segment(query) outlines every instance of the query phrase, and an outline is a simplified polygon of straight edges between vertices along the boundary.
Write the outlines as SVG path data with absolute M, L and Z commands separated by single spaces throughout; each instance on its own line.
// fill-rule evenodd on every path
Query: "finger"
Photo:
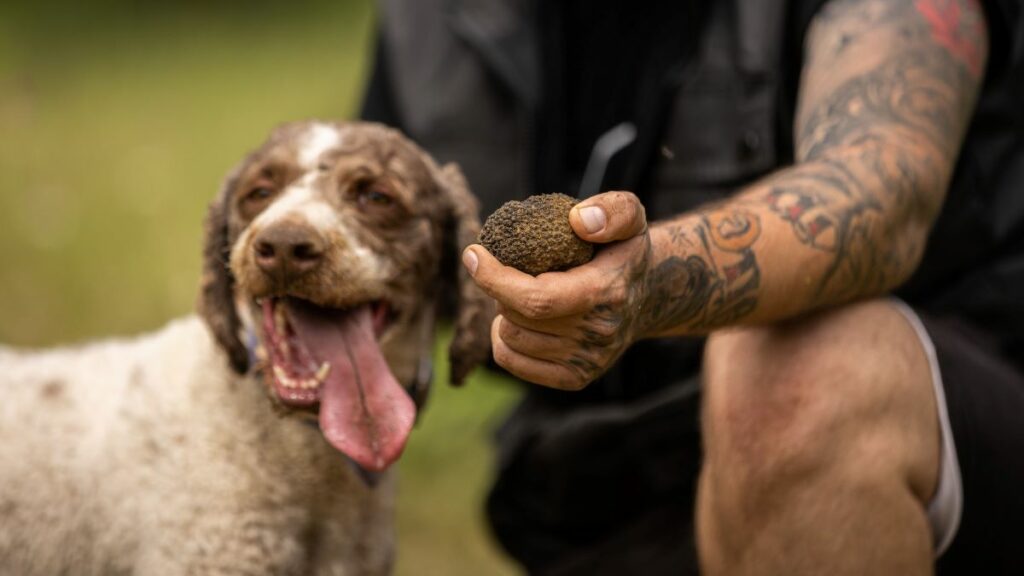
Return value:
M 517 324 L 502 316 L 498 316 L 498 333 L 501 339 L 510 349 L 526 356 L 555 362 L 571 356 L 578 347 L 572 340 L 564 337 L 535 331 Z
M 636 196 L 629 192 L 606 192 L 580 202 L 570 212 L 570 224 L 579 237 L 590 242 L 605 243 L 632 238 L 642 233 L 647 227 L 645 209 Z
M 532 383 L 563 390 L 574 391 L 584 388 L 589 382 L 576 372 L 562 365 L 550 361 L 533 358 L 517 352 L 509 347 L 501 338 L 499 333 L 500 319 L 499 315 L 492 324 L 491 336 L 492 340 L 492 350 L 495 361 L 513 375 Z
M 585 265 L 568 271 L 546 273 L 536 277 L 502 264 L 480 245 L 471 245 L 463 252 L 463 262 L 478 286 L 502 305 L 517 311 L 523 316 L 533 319 L 555 318 L 580 313 L 593 305 L 593 301 L 598 295 L 594 289 L 601 276 Z
M 576 334 L 577 327 L 582 322 L 583 314 L 573 314 L 565 317 L 538 319 L 529 318 L 506 306 L 499 303 L 496 308 L 496 312 L 502 315 L 510 322 L 533 331 L 560 337 L 570 337 Z
M 558 349 L 568 353 L 559 357 L 570 357 L 575 349 L 575 356 L 580 356 L 579 350 L 584 345 L 591 350 L 621 347 L 629 337 L 628 328 L 624 325 L 621 315 L 612 310 L 592 311 L 585 314 L 553 320 L 532 320 L 520 316 L 515 312 L 499 305 L 497 312 L 504 317 L 503 327 L 511 324 L 523 329 L 560 339 L 569 346 Z

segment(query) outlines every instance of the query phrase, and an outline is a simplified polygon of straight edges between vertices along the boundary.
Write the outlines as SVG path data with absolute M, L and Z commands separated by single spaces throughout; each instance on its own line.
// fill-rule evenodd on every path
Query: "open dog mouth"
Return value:
M 416 409 L 411 399 L 395 378 L 383 357 L 378 340 L 392 320 L 392 312 L 386 302 L 371 302 L 343 309 L 327 308 L 293 297 L 264 298 L 261 302 L 267 359 L 267 378 L 275 395 L 284 405 L 298 409 L 314 410 L 319 407 L 319 423 L 326 440 L 370 472 L 384 470 L 401 454 L 415 419 Z

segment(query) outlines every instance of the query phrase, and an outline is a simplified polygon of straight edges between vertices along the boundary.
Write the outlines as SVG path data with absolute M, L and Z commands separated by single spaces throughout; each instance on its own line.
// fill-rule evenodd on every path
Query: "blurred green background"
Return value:
M 202 216 L 224 173 L 279 122 L 309 117 L 338 118 L 353 117 L 364 80 L 374 18 L 370 1 L 226 2 L 145 3 L 126 0 L 3 3 L 0 14 L 0 343 L 41 346 L 155 329 L 171 318 L 191 312 L 198 282 Z M 490 433 L 517 393 L 512 384 L 480 372 L 461 391 L 436 385 L 432 401 L 401 462 L 398 575 L 497 575 L 517 573 L 492 544 L 480 511 L 491 468 Z

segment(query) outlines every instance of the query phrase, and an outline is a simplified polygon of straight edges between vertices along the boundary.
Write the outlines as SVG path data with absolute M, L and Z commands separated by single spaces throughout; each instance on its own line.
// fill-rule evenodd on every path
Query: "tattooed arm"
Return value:
M 817 308 L 882 294 L 900 284 L 913 272 L 923 252 L 928 231 L 941 206 L 987 59 L 987 35 L 977 0 L 831 0 L 814 20 L 805 46 L 806 54 L 796 128 L 797 162 L 720 203 L 647 228 L 642 208 L 632 194 L 603 194 L 578 205 L 569 218 L 578 234 L 589 241 L 607 243 L 592 263 L 568 271 L 532 277 L 504 267 L 480 246 L 469 247 L 463 258 L 478 284 L 498 301 L 499 313 L 491 329 L 495 361 L 527 381 L 576 390 L 602 374 L 631 343 L 645 337 L 704 333 L 734 324 L 777 321 Z M 584 211 L 599 206 L 604 216 L 588 233 Z
M 908 278 L 919 262 L 931 224 L 940 209 L 976 94 L 985 61 L 987 41 L 983 18 L 975 0 L 834 0 L 816 17 L 808 36 L 796 131 L 797 164 L 750 187 L 725 203 L 656 227 L 652 232 L 656 253 L 648 281 L 650 300 L 670 304 L 648 308 L 642 321 L 649 334 L 694 333 L 738 322 L 760 322 L 786 318 L 807 310 L 886 293 Z M 686 297 L 680 298 L 679 286 L 686 286 Z

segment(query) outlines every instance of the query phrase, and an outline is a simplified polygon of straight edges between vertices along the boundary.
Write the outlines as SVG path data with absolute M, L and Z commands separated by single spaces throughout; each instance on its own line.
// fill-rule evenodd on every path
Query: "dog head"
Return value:
M 326 440 L 371 472 L 384 469 L 400 455 L 429 382 L 429 365 L 436 307 L 450 289 L 456 292 L 455 332 L 450 351 L 452 383 L 458 384 L 489 352 L 490 302 L 456 263 L 459 250 L 473 242 L 479 229 L 478 207 L 456 165 L 439 166 L 413 143 L 392 129 L 369 123 L 296 122 L 279 127 L 231 172 L 209 210 L 199 311 L 236 372 L 261 370 L 272 400 L 297 413 L 316 414 Z

